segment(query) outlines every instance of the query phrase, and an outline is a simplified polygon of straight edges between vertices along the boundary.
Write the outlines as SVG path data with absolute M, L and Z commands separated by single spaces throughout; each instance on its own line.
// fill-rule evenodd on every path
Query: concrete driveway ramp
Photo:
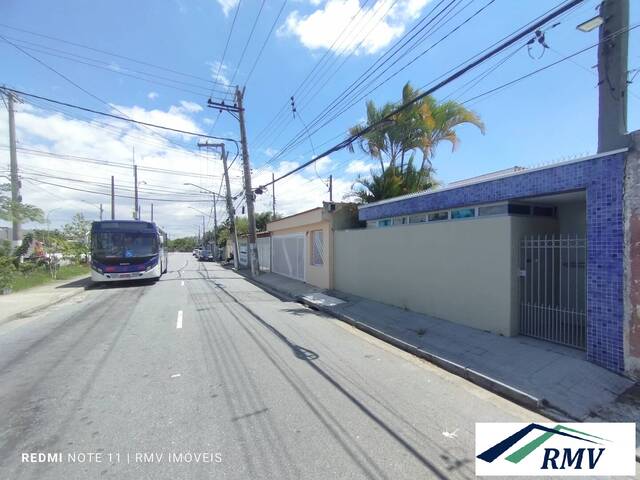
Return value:
M 320 293 L 311 293 L 301 297 L 302 299 L 311 303 L 319 306 L 332 307 L 341 304 L 345 303 L 343 300 Z

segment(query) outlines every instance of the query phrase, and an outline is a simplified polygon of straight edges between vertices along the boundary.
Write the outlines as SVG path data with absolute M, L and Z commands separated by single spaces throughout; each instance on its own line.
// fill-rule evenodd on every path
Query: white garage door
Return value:
M 304 269 L 305 263 L 305 234 L 294 234 L 290 235 L 272 236 L 272 271 L 279 274 L 292 278 L 303 281 L 305 280 L 305 273 Z

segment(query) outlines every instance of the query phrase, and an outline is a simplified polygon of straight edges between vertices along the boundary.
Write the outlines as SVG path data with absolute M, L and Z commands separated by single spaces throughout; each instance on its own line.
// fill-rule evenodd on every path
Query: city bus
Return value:
M 107 282 L 112 281 L 158 279 L 167 271 L 168 265 L 167 234 L 153 222 L 130 220 L 106 220 L 93 222 L 90 233 L 91 271 L 91 278 L 93 282 Z

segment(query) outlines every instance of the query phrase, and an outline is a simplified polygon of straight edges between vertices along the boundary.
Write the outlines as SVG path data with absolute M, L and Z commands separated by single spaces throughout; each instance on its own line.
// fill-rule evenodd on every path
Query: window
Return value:
M 315 230 L 311 232 L 312 249 L 311 250 L 312 253 L 311 258 L 311 265 L 322 266 L 324 263 L 323 258 L 324 254 L 323 230 Z
M 475 208 L 463 208 L 459 209 L 453 210 L 451 212 L 451 219 L 457 219 L 470 218 L 475 217 Z
M 504 214 L 508 213 L 508 204 L 499 204 L 497 205 L 493 205 L 478 207 L 478 216 L 482 216 L 497 215 Z
M 391 226 L 392 222 L 392 220 L 390 219 L 386 219 L 382 220 L 378 220 L 378 227 L 387 227 Z
M 553 217 L 555 214 L 555 208 L 553 207 L 549 207 L 535 206 L 534 205 L 532 214 L 535 215 L 540 216 L 544 216 Z
M 411 224 L 422 223 L 426 222 L 426 215 L 424 214 L 420 214 L 418 215 L 413 215 L 409 217 L 409 223 Z
M 513 204 L 509 204 L 508 209 L 509 214 L 513 214 L 528 215 L 530 214 L 530 206 L 528 205 Z
M 448 211 L 442 211 L 444 212 L 439 212 L 429 213 L 428 216 L 428 221 L 430 222 L 448 220 Z

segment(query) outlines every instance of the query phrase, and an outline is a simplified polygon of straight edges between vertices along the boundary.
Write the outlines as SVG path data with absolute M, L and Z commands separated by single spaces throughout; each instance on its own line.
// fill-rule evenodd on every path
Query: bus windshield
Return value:
M 151 233 L 102 232 L 94 232 L 92 249 L 94 257 L 109 258 L 118 258 L 149 257 L 158 254 L 158 245 L 157 234 Z

